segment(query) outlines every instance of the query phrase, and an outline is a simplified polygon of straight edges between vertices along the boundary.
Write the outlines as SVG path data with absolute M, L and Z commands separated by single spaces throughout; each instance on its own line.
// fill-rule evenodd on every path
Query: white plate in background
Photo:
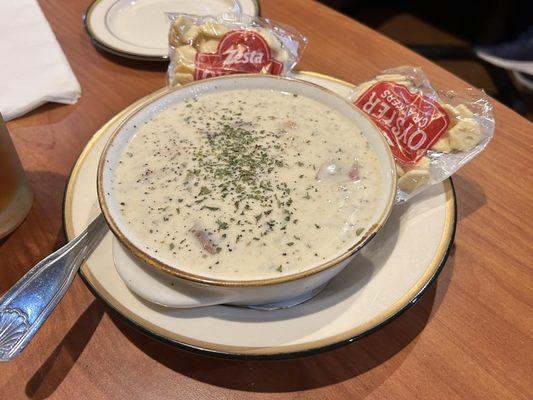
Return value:
M 165 12 L 177 12 L 201 15 L 219 15 L 231 9 L 233 4 L 233 0 L 95 0 L 84 15 L 84 21 L 87 32 L 95 44 L 105 50 L 115 54 L 129 58 L 148 60 L 162 61 L 167 58 L 168 50 L 168 35 L 169 23 Z M 242 13 L 255 16 L 259 15 L 259 7 L 256 0 L 239 0 L 241 7 Z

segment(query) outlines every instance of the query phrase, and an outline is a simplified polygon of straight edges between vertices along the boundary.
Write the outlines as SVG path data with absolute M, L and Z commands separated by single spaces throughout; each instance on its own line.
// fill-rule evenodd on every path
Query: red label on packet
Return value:
M 195 64 L 195 80 L 203 79 L 218 76 L 239 73 L 264 73 L 274 75 L 280 75 L 283 69 L 283 63 L 271 58 L 271 53 L 268 45 L 261 35 L 253 31 L 239 30 L 235 30 L 224 35 L 218 45 L 217 53 L 197 53 Z
M 364 92 L 353 104 L 359 108 L 368 115 L 373 122 L 381 129 L 390 145 L 393 154 L 398 161 L 411 164 L 417 162 L 426 152 L 446 131 L 450 123 L 449 116 L 439 103 L 421 94 L 411 93 L 405 86 L 392 82 L 379 82 L 374 85 Z

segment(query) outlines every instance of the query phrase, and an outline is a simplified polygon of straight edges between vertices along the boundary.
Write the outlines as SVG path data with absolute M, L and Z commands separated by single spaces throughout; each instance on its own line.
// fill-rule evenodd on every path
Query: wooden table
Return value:
M 169 347 L 141 334 L 108 311 L 90 292 L 78 277 L 60 305 L 24 353 L 14 362 L 0 365 L 0 398 L 121 399 L 354 399 L 358 398 L 385 399 L 533 399 L 533 309 L 533 236 L 532 125 L 506 107 L 495 102 L 496 136 L 485 153 L 460 171 L 455 178 L 459 217 L 455 248 L 438 281 L 413 308 L 380 331 L 350 345 L 311 357 L 285 361 L 247 362 L 212 359 Z M 164 65 L 123 60 L 97 51 L 82 28 L 81 16 L 91 0 L 39 1 L 81 84 L 84 93 L 76 106 L 46 105 L 8 125 L 35 192 L 35 202 L 27 221 L 0 245 L 0 294 L 14 284 L 33 264 L 65 242 L 62 220 L 62 198 L 69 171 L 88 139 L 106 121 L 130 103 L 164 85 Z M 261 1 L 262 15 L 293 25 L 307 35 L 310 43 L 300 68 L 317 71 L 357 83 L 382 69 L 405 64 L 422 66 L 437 88 L 458 88 L 466 85 L 455 76 L 368 28 L 317 3 L 303 0 Z

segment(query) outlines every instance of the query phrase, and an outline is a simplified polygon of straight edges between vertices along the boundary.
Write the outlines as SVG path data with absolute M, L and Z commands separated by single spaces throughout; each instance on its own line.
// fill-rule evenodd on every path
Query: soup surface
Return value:
M 312 99 L 285 92 L 259 89 L 211 92 L 167 108 L 139 127 L 121 155 L 112 181 L 114 195 L 123 217 L 133 235 L 145 245 L 145 250 L 167 264 L 194 274 L 222 279 L 245 280 L 271 278 L 299 272 L 319 265 L 348 249 L 368 227 L 380 195 L 381 173 L 375 152 L 359 129 L 342 114 Z

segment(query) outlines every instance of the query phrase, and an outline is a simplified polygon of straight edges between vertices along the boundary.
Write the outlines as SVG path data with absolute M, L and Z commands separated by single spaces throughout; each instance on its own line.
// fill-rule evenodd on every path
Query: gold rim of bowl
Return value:
M 383 135 L 378 135 L 388 156 L 390 171 L 384 170 L 384 174 L 391 173 L 391 179 L 386 207 L 375 223 L 367 229 L 363 236 L 340 255 L 309 269 L 296 273 L 273 278 L 250 280 L 232 280 L 218 279 L 206 276 L 194 274 L 183 270 L 176 266 L 169 265 L 143 251 L 130 240 L 127 234 L 120 229 L 108 207 L 103 189 L 103 176 L 108 152 L 118 134 L 129 120 L 148 105 L 171 93 L 197 85 L 206 84 L 202 81 L 198 81 L 159 92 L 140 102 L 125 116 L 114 130 L 106 144 L 99 161 L 97 176 L 97 185 L 98 201 L 109 226 L 115 236 L 127 249 L 131 253 L 141 261 L 158 270 L 176 277 L 197 283 L 214 286 L 233 287 L 254 287 L 275 285 L 300 279 L 319 273 L 338 264 L 353 255 L 368 243 L 385 223 L 391 212 L 395 198 L 397 181 L 394 160 L 388 144 Z M 225 80 L 269 79 L 295 82 L 318 89 L 349 104 L 355 111 L 359 112 L 346 98 L 328 89 L 313 83 L 293 78 L 256 74 L 248 74 L 246 75 L 232 75 L 210 78 L 209 82 L 215 82 Z M 368 120 L 378 132 L 378 128 L 372 121 Z

